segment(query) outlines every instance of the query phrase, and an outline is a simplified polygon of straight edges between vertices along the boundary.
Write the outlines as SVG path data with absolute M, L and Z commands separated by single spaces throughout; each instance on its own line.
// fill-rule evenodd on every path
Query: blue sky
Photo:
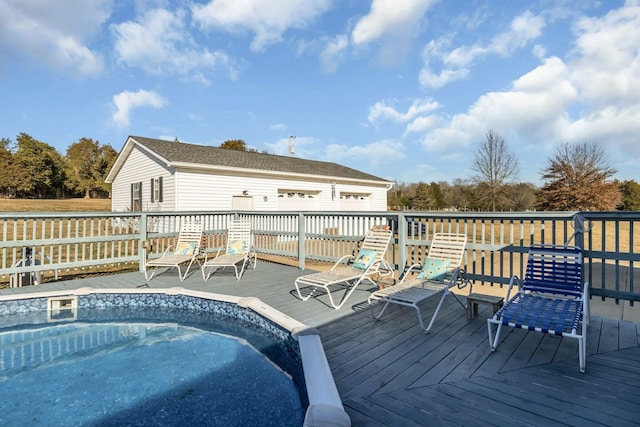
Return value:
M 229 139 L 244 139 L 249 147 L 287 156 L 289 136 L 295 136 L 296 157 L 335 162 L 391 180 L 409 183 L 469 179 L 475 151 L 489 129 L 501 135 L 520 162 L 519 180 L 540 185 L 540 173 L 561 143 L 600 143 L 619 180 L 640 178 L 640 0 L 530 1 L 495 0 L 444 1 L 428 0 L 215 0 L 208 1 L 0 0 L 0 136 L 14 140 L 21 131 L 52 145 L 64 155 L 68 146 L 86 136 L 120 150 L 129 134 L 216 146 Z

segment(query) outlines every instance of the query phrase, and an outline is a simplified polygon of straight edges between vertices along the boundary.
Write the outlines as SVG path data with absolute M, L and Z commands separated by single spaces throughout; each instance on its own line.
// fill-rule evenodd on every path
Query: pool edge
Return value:
M 334 426 L 339 427 L 351 427 L 351 421 L 343 406 L 323 348 L 319 333 L 316 329 L 308 326 L 286 315 L 255 297 L 239 297 L 202 291 L 194 291 L 179 287 L 175 287 L 163 289 L 117 289 L 84 287 L 73 290 L 62 290 L 32 293 L 21 295 L 0 295 L 0 301 L 11 301 L 36 298 L 49 298 L 98 294 L 153 294 L 180 295 L 235 304 L 242 308 L 247 308 L 267 319 L 289 332 L 294 339 L 298 342 L 309 404 L 305 414 L 303 426 L 308 427 Z

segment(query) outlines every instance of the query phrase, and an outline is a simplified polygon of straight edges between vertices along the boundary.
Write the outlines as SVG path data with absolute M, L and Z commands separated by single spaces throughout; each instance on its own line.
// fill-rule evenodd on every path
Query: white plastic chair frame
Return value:
M 257 256 L 252 246 L 251 237 L 251 222 L 248 220 L 235 220 L 230 223 L 227 235 L 227 241 L 224 249 L 220 248 L 214 257 L 210 259 L 205 258 L 201 268 L 204 281 L 207 281 L 213 273 L 219 269 L 227 267 L 233 267 L 235 272 L 236 279 L 239 281 L 247 267 L 248 266 L 256 267 Z M 243 253 L 237 253 L 232 247 L 234 242 L 243 242 Z M 241 264 L 240 268 L 237 267 Z
M 354 261 L 357 254 L 343 256 L 327 271 L 314 273 L 300 277 L 295 280 L 295 286 L 299 297 L 302 301 L 306 301 L 313 296 L 318 289 L 324 289 L 328 295 L 331 306 L 335 309 L 340 309 L 361 283 L 368 282 L 377 286 L 372 276 L 383 277 L 393 274 L 393 269 L 385 260 L 385 255 L 393 232 L 387 226 L 375 226 L 366 234 L 359 250 L 369 250 L 376 251 L 376 259 L 365 270 L 343 265 Z M 343 284 L 349 288 L 338 304 L 334 299 L 330 287 Z M 309 295 L 303 296 L 300 290 L 301 286 L 313 288 Z
M 390 303 L 414 308 L 417 313 L 420 328 L 427 332 L 431 330 L 438 314 L 447 295 L 452 295 L 463 308 L 467 306 L 451 289 L 455 286 L 462 288 L 468 284 L 468 280 L 464 278 L 464 273 L 461 268 L 464 257 L 467 237 L 465 234 L 451 233 L 435 233 L 426 258 L 444 261 L 448 260 L 449 264 L 443 281 L 429 280 L 416 277 L 415 272 L 423 267 L 419 264 L 414 264 L 408 268 L 398 283 L 384 288 L 374 292 L 368 299 L 372 316 L 377 320 L 383 315 Z M 418 304 L 439 292 L 443 292 L 439 302 L 430 320 L 429 325 L 425 328 L 422 314 Z M 385 303 L 379 313 L 375 314 L 374 308 L 375 302 Z
M 201 251 L 201 244 L 203 232 L 201 222 L 188 222 L 183 224 L 176 243 L 177 244 L 169 246 L 159 258 L 146 261 L 144 272 L 146 280 L 150 282 L 158 268 L 162 267 L 177 268 L 180 280 L 184 281 L 193 263 L 198 262 L 197 259 Z M 192 247 L 192 252 L 187 254 L 176 253 L 177 249 L 183 246 L 184 243 Z M 183 273 L 180 265 L 188 263 Z M 153 267 L 150 276 L 148 268 Z

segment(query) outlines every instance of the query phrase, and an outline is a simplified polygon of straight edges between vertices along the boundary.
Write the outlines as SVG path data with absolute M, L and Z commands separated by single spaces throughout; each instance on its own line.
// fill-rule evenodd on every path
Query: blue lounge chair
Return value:
M 520 281 L 516 275 L 511 278 L 504 306 L 488 321 L 489 343 L 493 352 L 498 345 L 502 326 L 508 326 L 571 338 L 578 339 L 580 372 L 584 372 L 586 364 L 586 337 L 589 318 L 588 295 L 588 283 L 583 283 L 582 270 L 582 250 L 574 246 L 548 245 L 535 245 L 530 247 L 524 280 Z M 515 295 L 510 297 L 514 284 L 520 288 Z M 497 325 L 494 338 L 493 334 L 493 325 Z

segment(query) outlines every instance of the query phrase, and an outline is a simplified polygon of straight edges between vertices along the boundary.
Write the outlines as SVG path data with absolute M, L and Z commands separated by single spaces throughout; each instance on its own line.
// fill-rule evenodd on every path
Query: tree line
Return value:
M 615 210 L 640 211 L 640 184 L 633 180 L 621 181 L 611 179 L 616 172 L 607 162 L 603 150 L 595 144 L 561 144 L 541 173 L 543 185 L 539 188 L 530 183 L 518 182 L 519 160 L 510 152 L 504 139 L 495 131 L 488 131 L 477 149 L 470 168 L 474 174 L 466 180 L 459 178 L 450 183 L 440 182 L 397 183 L 388 195 L 388 203 L 391 209 L 481 211 L 525 211 L 530 210 L 553 211 L 610 211 Z M 25 133 L 20 133 L 14 142 L 7 138 L 0 139 L 0 196 L 16 198 L 110 197 L 110 185 L 105 183 L 105 179 L 118 154 L 111 146 L 83 137 L 68 147 L 64 156 L 49 144 L 37 140 Z M 219 148 L 249 151 L 244 140 L 225 140 Z
M 497 132 L 489 131 L 477 149 L 471 167 L 474 174 L 466 180 L 456 179 L 453 183 L 439 182 L 397 183 L 387 198 L 392 209 L 427 210 L 486 211 L 525 211 L 529 210 L 552 211 L 610 211 L 615 210 L 640 211 L 640 185 L 634 180 L 619 181 L 612 178 L 616 171 L 608 163 L 601 147 L 591 143 L 561 144 L 541 172 L 542 186 L 538 188 L 530 183 L 518 182 L 519 160 L 509 151 L 505 141 Z
M 20 133 L 14 142 L 7 138 L 0 139 L 0 195 L 9 198 L 58 198 L 81 197 L 105 198 L 110 196 L 110 185 L 105 183 L 105 178 L 118 154 L 109 144 L 103 145 L 89 138 L 82 138 L 68 147 L 63 157 L 53 146 L 37 140 L 25 133 Z

